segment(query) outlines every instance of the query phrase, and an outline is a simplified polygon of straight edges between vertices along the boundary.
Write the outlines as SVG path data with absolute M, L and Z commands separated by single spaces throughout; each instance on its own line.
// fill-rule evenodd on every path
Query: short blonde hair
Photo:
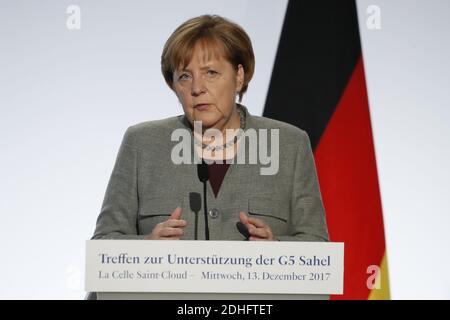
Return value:
M 200 42 L 213 51 L 219 51 L 227 61 L 231 63 L 237 70 L 240 63 L 243 67 L 244 71 L 244 81 L 242 89 L 239 93 L 239 101 L 241 101 L 243 94 L 247 91 L 248 85 L 254 73 L 255 61 L 252 45 L 249 37 L 242 27 L 222 17 L 215 15 L 204 15 L 190 19 L 183 23 L 174 31 L 165 44 L 161 58 L 161 67 L 162 73 L 167 84 L 173 91 L 173 74 L 180 66 L 183 67 L 190 63 L 195 45 Z

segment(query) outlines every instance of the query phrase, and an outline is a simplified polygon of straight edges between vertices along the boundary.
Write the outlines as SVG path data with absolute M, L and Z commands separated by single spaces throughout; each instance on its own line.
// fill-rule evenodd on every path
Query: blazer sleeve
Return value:
M 282 241 L 316 241 L 318 242 L 329 241 L 328 233 L 325 216 L 316 170 L 315 164 L 309 138 L 305 131 L 301 131 L 300 136 L 300 142 L 296 156 L 295 163 L 293 186 L 291 202 L 291 209 L 289 223 L 289 235 L 276 237 Z
M 143 239 L 145 235 L 138 235 L 137 224 L 137 217 L 139 204 L 137 183 L 139 150 L 135 146 L 133 136 L 133 127 L 129 127 L 125 132 L 106 191 L 100 213 L 98 217 L 94 234 L 92 239 Z

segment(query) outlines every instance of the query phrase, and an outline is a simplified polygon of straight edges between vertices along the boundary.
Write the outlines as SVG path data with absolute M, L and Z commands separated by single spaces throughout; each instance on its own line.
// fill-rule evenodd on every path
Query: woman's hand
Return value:
M 183 228 L 186 227 L 187 223 L 186 221 L 181 219 L 182 209 L 183 208 L 177 207 L 173 212 L 169 218 L 169 219 L 156 225 L 151 233 L 144 238 L 146 240 L 179 240 L 183 235 Z
M 276 240 L 274 236 L 270 227 L 262 220 L 257 218 L 249 217 L 243 212 L 241 210 L 240 215 L 240 220 L 247 228 L 250 234 L 249 240 L 254 241 L 259 241 L 263 240 L 268 241 L 274 241 Z

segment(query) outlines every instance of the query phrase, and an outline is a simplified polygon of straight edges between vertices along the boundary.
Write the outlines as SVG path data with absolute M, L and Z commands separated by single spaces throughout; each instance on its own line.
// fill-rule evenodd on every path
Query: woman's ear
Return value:
M 238 66 L 236 77 L 236 92 L 239 93 L 240 93 L 244 85 L 245 75 L 244 69 L 242 65 L 240 63 Z

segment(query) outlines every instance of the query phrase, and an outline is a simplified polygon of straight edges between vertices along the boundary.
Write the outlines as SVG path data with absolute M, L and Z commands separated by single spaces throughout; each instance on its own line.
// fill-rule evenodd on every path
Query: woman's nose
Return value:
M 201 78 L 203 77 L 195 77 L 192 79 L 191 86 L 191 93 L 193 96 L 197 96 L 205 92 L 206 90 L 204 80 Z

